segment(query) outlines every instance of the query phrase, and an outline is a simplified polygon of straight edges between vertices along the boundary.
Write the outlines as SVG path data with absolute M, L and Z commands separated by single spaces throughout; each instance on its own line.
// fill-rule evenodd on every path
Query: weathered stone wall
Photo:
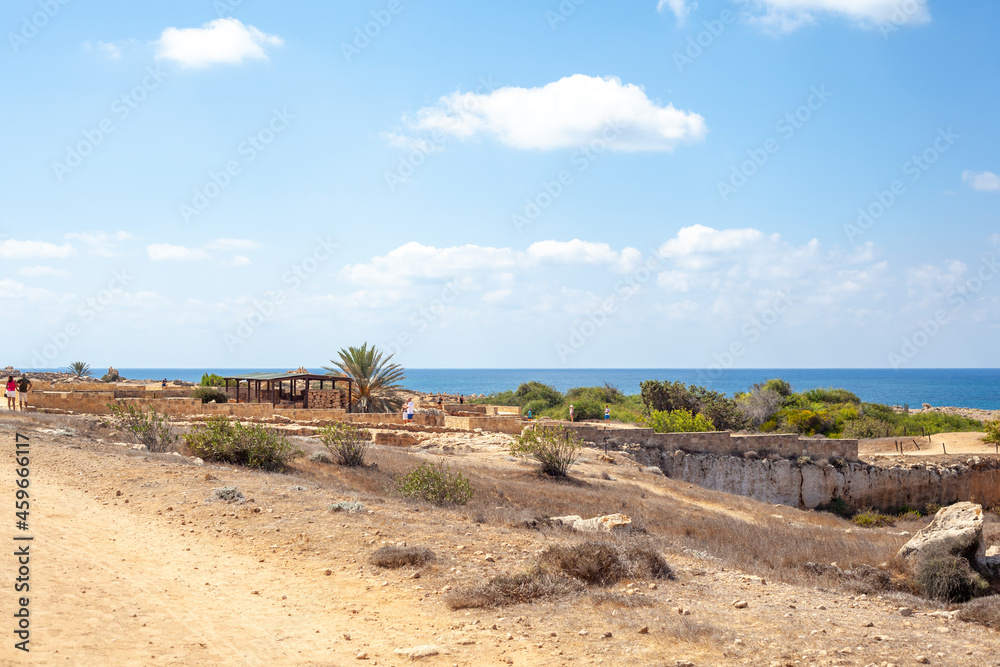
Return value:
M 970 499 L 987 506 L 1000 504 L 1000 462 L 988 460 L 971 465 L 936 466 L 924 464 L 883 468 L 858 462 L 848 462 L 841 466 L 808 464 L 800 466 L 794 460 L 749 460 L 742 457 L 665 450 L 654 447 L 639 447 L 633 452 L 637 462 L 658 467 L 669 477 L 707 488 L 750 497 L 765 502 L 812 509 L 840 497 L 855 508 L 895 509 L 905 505 L 921 507 L 929 503 L 944 505 Z
M 326 389 L 322 390 L 311 389 L 303 392 L 309 409 L 346 409 L 349 403 L 347 390 L 334 389 L 330 390 Z
M 759 453 L 771 452 L 784 456 L 796 456 L 807 455 L 816 459 L 833 458 L 858 459 L 858 441 L 803 438 L 796 434 L 773 434 L 747 435 L 731 434 L 727 432 L 655 433 L 652 428 L 607 426 L 599 422 L 581 422 L 561 425 L 573 429 L 584 441 L 600 446 L 619 448 L 629 446 L 660 447 L 671 451 L 679 449 L 689 452 L 699 452 L 726 455 L 755 451 Z M 540 426 L 560 424 L 554 421 L 538 420 Z
M 520 417 L 512 416 L 455 416 L 449 415 L 444 417 L 444 427 L 468 430 L 481 429 L 485 431 L 503 433 L 515 435 L 521 433 L 524 423 Z

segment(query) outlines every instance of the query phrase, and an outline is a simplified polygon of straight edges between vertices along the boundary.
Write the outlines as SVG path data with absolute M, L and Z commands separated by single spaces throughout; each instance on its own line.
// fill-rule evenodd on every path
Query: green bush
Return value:
M 843 438 L 856 439 L 866 439 L 884 437 L 887 433 L 891 433 L 893 429 L 892 425 L 885 421 L 879 418 L 871 416 L 866 416 L 855 420 L 847 422 L 844 426 L 842 433 Z
M 168 452 L 178 440 L 178 436 L 174 434 L 166 415 L 157 413 L 150 405 L 146 411 L 132 403 L 112 403 L 107 405 L 112 413 L 103 420 L 104 425 L 117 431 L 126 441 L 145 446 L 149 452 Z
M 803 393 L 804 398 L 810 402 L 830 404 L 851 403 L 857 405 L 861 404 L 860 398 L 855 394 L 845 389 L 844 388 L 816 388 Z
M 522 407 L 522 414 L 526 416 L 530 410 L 533 418 L 538 418 L 542 412 L 546 410 L 550 407 L 546 401 L 541 399 L 536 399 L 529 402 Z
M 604 413 L 604 405 L 588 400 L 582 400 L 565 405 L 567 406 L 562 410 L 562 417 L 569 420 L 569 405 L 573 405 L 573 421 L 603 419 Z
M 369 445 L 367 434 L 364 430 L 346 422 L 337 422 L 319 429 L 319 437 L 331 454 L 335 462 L 341 465 L 351 467 L 364 465 L 364 461 Z
M 877 511 L 873 509 L 868 509 L 857 513 L 851 518 L 851 522 L 858 526 L 868 528 L 874 528 L 890 526 L 894 526 L 896 521 L 894 517 L 888 515 Z
M 519 401 L 517 405 L 523 406 L 532 401 L 539 400 L 545 401 L 548 407 L 558 406 L 563 400 L 563 395 L 557 390 L 550 386 L 538 382 L 532 381 L 520 385 L 514 394 L 515 398 Z
M 204 387 L 225 387 L 225 381 L 223 377 L 216 374 L 204 373 L 199 384 Z
M 780 378 L 776 378 L 765 381 L 762 385 L 755 385 L 755 388 L 759 388 L 765 390 L 771 390 L 786 398 L 792 395 L 792 388 L 789 382 Z
M 526 428 L 511 444 L 511 455 L 531 458 L 540 463 L 542 472 L 553 477 L 565 477 L 569 469 L 577 460 L 583 442 L 574 431 L 560 427 L 539 428 Z
M 986 591 L 990 587 L 984 578 L 973 570 L 965 559 L 950 552 L 946 547 L 942 546 L 921 556 L 916 567 L 915 579 L 922 589 L 926 597 L 947 602 L 965 602 Z
M 846 501 L 839 497 L 834 497 L 829 504 L 817 506 L 815 510 L 828 512 L 846 519 L 854 515 L 854 510 Z
M 991 420 L 983 422 L 983 428 L 985 432 L 985 436 L 982 439 L 983 442 L 994 444 L 1000 443 L 1000 420 Z
M 230 463 L 268 470 L 282 469 L 292 459 L 301 452 L 289 442 L 286 437 L 256 424 L 243 424 L 237 421 L 231 421 L 224 416 L 210 418 L 204 425 L 198 427 L 185 437 L 186 443 L 193 453 L 206 460 Z
M 692 414 L 689 410 L 680 409 L 671 411 L 653 411 L 644 424 L 658 433 L 691 432 L 708 432 L 717 430 L 712 421 L 702 414 Z
M 414 470 L 400 478 L 397 483 L 397 489 L 400 494 L 406 497 L 419 498 L 437 505 L 464 505 L 473 497 L 473 489 L 469 480 L 460 473 L 451 473 L 449 468 L 442 463 L 437 466 L 429 463 L 422 463 Z
M 229 402 L 229 396 L 226 391 L 214 386 L 203 386 L 193 390 L 191 397 L 195 399 L 200 399 L 203 404 L 208 403 L 213 401 L 222 404 Z

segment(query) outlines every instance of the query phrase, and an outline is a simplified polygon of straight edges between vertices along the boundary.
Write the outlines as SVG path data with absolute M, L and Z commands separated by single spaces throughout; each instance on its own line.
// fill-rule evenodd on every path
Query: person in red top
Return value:
M 16 410 L 16 396 L 17 386 L 13 376 L 9 376 L 6 385 L 6 395 L 9 410 Z

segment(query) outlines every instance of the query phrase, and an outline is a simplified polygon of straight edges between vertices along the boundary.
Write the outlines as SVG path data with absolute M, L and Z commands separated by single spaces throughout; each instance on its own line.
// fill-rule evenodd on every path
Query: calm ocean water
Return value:
M 729 395 L 771 378 L 780 377 L 790 382 L 797 392 L 819 387 L 835 387 L 849 389 L 864 401 L 918 407 L 923 403 L 939 406 L 954 406 L 1000 410 L 1000 369 L 735 369 L 716 371 L 689 369 L 406 369 L 405 386 L 418 391 L 472 394 L 486 394 L 516 388 L 521 382 L 538 381 L 564 391 L 573 387 L 611 384 L 628 394 L 639 393 L 641 381 L 650 379 L 674 381 L 702 385 Z M 282 372 L 289 369 L 162 369 L 118 369 L 126 378 L 177 379 L 198 382 L 204 372 L 231 375 L 252 372 Z M 318 373 L 326 373 L 320 369 L 311 369 Z

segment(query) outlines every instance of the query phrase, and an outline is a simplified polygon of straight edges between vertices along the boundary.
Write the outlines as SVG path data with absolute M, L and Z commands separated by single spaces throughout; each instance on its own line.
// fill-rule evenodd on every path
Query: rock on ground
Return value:
M 939 510 L 930 524 L 920 531 L 899 550 L 898 555 L 904 561 L 930 551 L 943 547 L 952 553 L 966 556 L 972 562 L 984 559 L 985 551 L 982 536 L 984 519 L 982 506 L 968 502 L 960 502 Z

